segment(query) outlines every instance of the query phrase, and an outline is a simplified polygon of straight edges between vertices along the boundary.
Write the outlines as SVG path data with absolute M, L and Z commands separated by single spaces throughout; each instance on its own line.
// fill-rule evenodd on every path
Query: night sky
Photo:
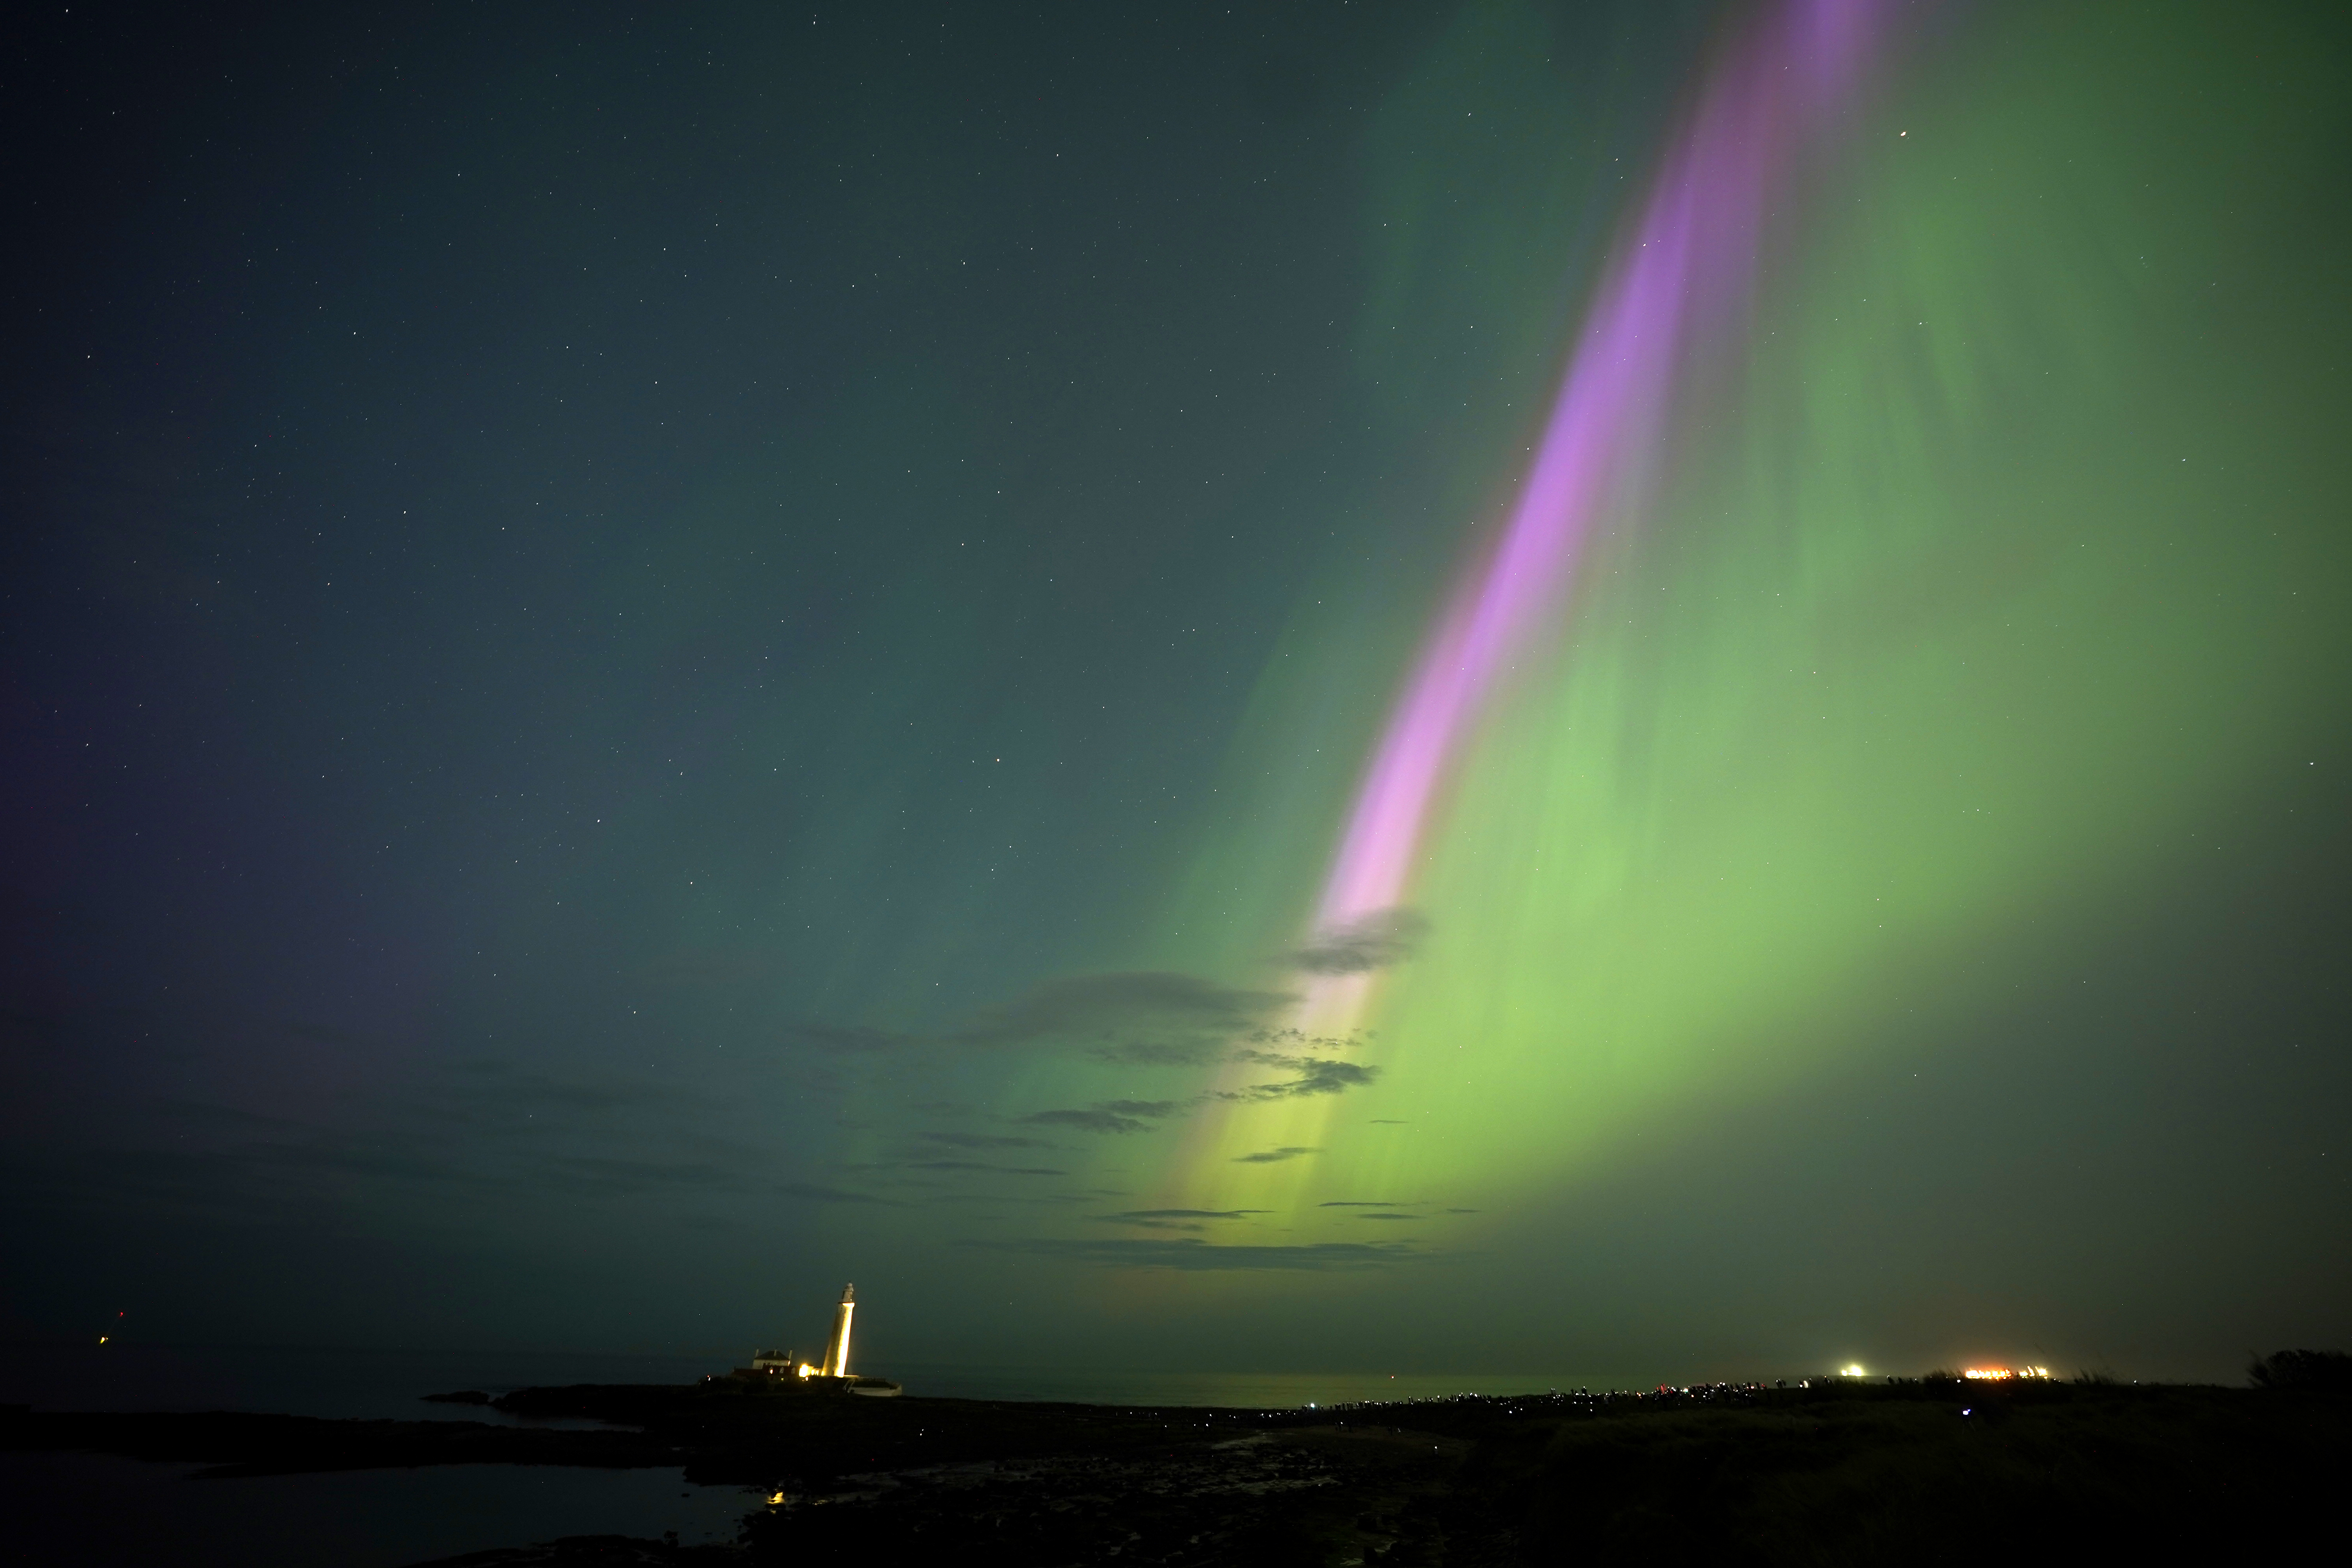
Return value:
M 2224 0 L 1306 3 L 1281 5 L 52 6 L 7 43 L 8 331 L 0 340 L 0 1331 L 72 1342 L 126 1319 L 150 1341 L 741 1352 L 814 1338 L 843 1280 L 859 1285 L 861 1363 L 1555 1373 L 1630 1383 L 2005 1361 L 2231 1378 L 2250 1351 L 2352 1342 L 2352 42 L 2335 7 Z

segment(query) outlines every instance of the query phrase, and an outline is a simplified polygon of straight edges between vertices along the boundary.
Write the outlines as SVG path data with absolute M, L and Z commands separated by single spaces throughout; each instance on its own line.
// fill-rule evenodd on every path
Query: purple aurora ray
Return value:
M 1365 773 L 1317 913 L 1318 930 L 1342 929 L 1404 901 L 1435 795 L 1497 678 L 1563 606 L 1576 564 L 1597 520 L 1653 462 L 1664 439 L 1676 374 L 1698 347 L 1740 319 L 1768 215 L 1796 171 L 1800 153 L 1851 101 L 1894 0 L 1787 0 L 1766 10 L 1718 55 L 1641 209 L 1610 260 L 1537 452 L 1499 541 L 1466 571 L 1412 672 Z M 1363 992 L 1361 976 L 1324 980 L 1314 988 L 1326 1007 Z

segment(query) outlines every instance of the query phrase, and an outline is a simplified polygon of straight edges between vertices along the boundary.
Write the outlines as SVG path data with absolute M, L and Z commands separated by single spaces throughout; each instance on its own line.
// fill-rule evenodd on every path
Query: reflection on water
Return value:
M 1118 1404 L 1212 1405 L 1243 1408 L 1289 1408 L 1354 1402 L 1441 1398 L 1465 1393 L 1494 1394 L 1538 1393 L 1593 1384 L 1593 1380 L 1562 1373 L 1516 1373 L 1122 1372 L 1096 1369 L 925 1366 L 919 1363 L 893 1368 L 891 1375 L 907 1385 L 908 1394 L 941 1397 Z
M 519 1423 L 485 1407 L 424 1404 L 424 1395 L 469 1388 L 496 1392 L 524 1386 L 596 1383 L 684 1384 L 733 1364 L 723 1352 L 701 1356 L 489 1351 L 420 1351 L 297 1347 L 231 1347 L 128 1343 L 106 1345 L 0 1345 L 0 1401 L 57 1410 L 132 1411 L 241 1410 L 331 1417 Z
M 423 1403 L 424 1394 L 471 1388 L 488 1391 L 574 1384 L 688 1384 L 740 1363 L 741 1355 L 719 1348 L 700 1355 L 135 1345 L 0 1347 L 0 1401 L 51 1409 L 158 1411 L 236 1409 L 323 1416 L 512 1422 L 487 1407 Z M 910 1394 L 937 1397 L 1279 1408 L 1367 1400 L 1433 1398 L 1462 1393 L 1514 1394 L 1578 1386 L 1593 1380 L 1571 1373 L 1129 1372 L 1089 1368 L 975 1366 L 916 1363 L 873 1369 L 905 1384 Z
M 612 1533 L 653 1539 L 674 1530 L 682 1544 L 732 1542 L 742 1518 L 764 1500 L 739 1487 L 693 1487 L 676 1470 L 611 1470 L 476 1465 L 211 1480 L 186 1479 L 195 1467 L 68 1454 L 0 1454 L 0 1515 L 8 1521 L 4 1556 L 11 1562 L 89 1565 L 168 1564 L 179 1568 L 392 1568 L 499 1546 L 517 1546 L 568 1535 Z
M 733 1541 L 741 1518 L 766 1500 L 741 1488 L 690 1486 L 678 1471 L 469 1465 L 231 1479 L 187 1479 L 198 1467 L 68 1454 L 0 1454 L 0 1515 L 12 1521 L 6 1542 L 26 1562 L 307 1568 L 307 1564 L 395 1565 L 571 1535 L 609 1533 L 656 1538 L 671 1531 L 685 1543 Z M 235 1409 L 335 1417 L 514 1421 L 481 1406 L 424 1404 L 426 1393 L 573 1384 L 688 1384 L 739 1359 L 719 1351 L 703 1356 L 129 1346 L 0 1346 L 0 1401 L 59 1410 L 171 1411 Z M 886 1369 L 919 1397 L 1276 1408 L 1570 1388 L 1590 1380 L 1561 1374 L 1487 1374 L 1143 1372 L 906 1363 Z

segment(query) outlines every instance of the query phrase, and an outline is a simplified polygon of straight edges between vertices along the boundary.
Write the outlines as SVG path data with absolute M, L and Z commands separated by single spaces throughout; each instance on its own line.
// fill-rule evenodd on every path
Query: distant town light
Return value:
M 1967 1379 L 1996 1381 L 2014 1379 L 2031 1379 L 2048 1380 L 2052 1375 L 2048 1368 L 2042 1366 L 2029 1366 L 2016 1369 L 2003 1367 L 1985 1368 L 1970 1368 L 1964 1371 L 1963 1375 Z
M 1858 1363 L 1853 1363 L 1843 1368 L 1840 1375 L 1849 1377 L 1862 1377 L 1866 1375 L 1864 1368 Z

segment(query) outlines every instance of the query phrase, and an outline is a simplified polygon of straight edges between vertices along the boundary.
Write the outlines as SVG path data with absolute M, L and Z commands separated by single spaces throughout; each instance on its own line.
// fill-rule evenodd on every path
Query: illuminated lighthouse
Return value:
M 845 1285 L 836 1308 L 834 1324 L 822 1358 L 814 1362 L 803 1360 L 786 1349 L 755 1351 L 751 1365 L 705 1378 L 707 1384 L 735 1385 L 749 1384 L 765 1392 L 843 1393 L 875 1397 L 893 1397 L 904 1392 L 899 1384 L 886 1378 L 856 1375 L 849 1372 L 851 1333 L 856 1307 L 854 1285 Z
M 847 1377 L 853 1317 L 855 1310 L 854 1284 L 846 1284 L 837 1307 L 835 1320 L 819 1374 L 831 1377 Z

